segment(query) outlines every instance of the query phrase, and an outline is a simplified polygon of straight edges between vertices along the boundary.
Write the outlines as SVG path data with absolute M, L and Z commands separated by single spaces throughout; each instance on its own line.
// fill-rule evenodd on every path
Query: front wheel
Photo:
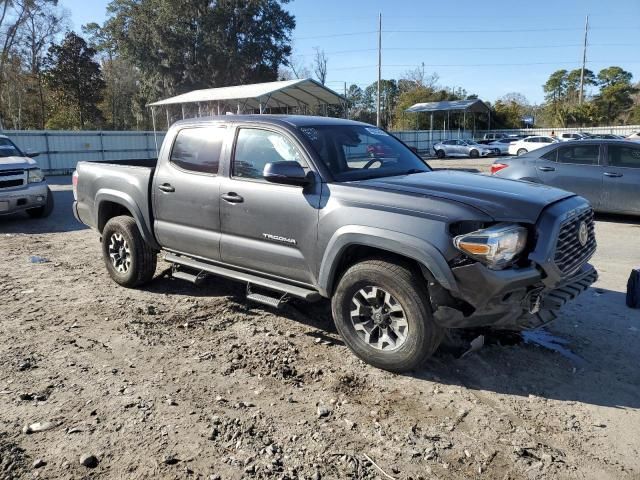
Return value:
M 436 151 L 436 157 L 440 159 L 441 159 L 445 157 L 445 152 L 443 150 L 439 149 L 437 150 Z
M 109 274 L 116 283 L 126 287 L 137 287 L 149 282 L 155 273 L 157 262 L 157 252 L 148 245 L 142 237 L 134 219 L 128 216 L 118 216 L 109 220 L 102 231 L 102 246 L 103 258 Z
M 390 371 L 401 372 L 419 367 L 426 359 L 434 353 L 443 338 L 444 330 L 435 323 L 428 302 L 429 298 L 424 279 L 418 271 L 402 263 L 394 263 L 379 259 L 371 259 L 355 264 L 344 273 L 332 298 L 332 314 L 337 328 L 348 347 L 360 358 L 375 367 Z
M 469 152 L 470 159 L 471 158 L 475 158 L 479 157 L 479 151 L 474 149 Z

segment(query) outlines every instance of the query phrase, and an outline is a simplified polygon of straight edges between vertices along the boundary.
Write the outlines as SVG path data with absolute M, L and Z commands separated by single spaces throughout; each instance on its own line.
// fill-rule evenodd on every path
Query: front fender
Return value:
M 322 260 L 319 273 L 318 286 L 322 295 L 330 296 L 335 279 L 336 270 L 340 257 L 349 246 L 358 245 L 373 247 L 413 259 L 428 269 L 439 283 L 446 289 L 453 292 L 457 291 L 456 281 L 447 262 L 438 249 L 428 242 L 417 237 L 394 231 L 378 228 L 354 225 L 342 227 L 336 231 L 329 241 Z
M 126 208 L 131 214 L 134 219 L 143 238 L 149 245 L 156 249 L 160 248 L 154 237 L 149 224 L 146 220 L 145 215 L 133 198 L 127 193 L 107 188 L 98 190 L 95 199 L 95 206 L 96 210 L 94 216 L 98 230 L 101 232 L 105 222 L 102 221 L 101 214 L 101 210 L 106 202 L 113 202 Z

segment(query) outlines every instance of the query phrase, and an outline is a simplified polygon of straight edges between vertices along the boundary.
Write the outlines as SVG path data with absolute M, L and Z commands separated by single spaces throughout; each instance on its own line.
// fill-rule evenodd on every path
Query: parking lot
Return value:
M 69 177 L 50 178 L 57 205 L 52 216 L 40 221 L 17 216 L 0 219 L 2 324 L 0 331 L 0 470 L 2 478 L 80 478 L 88 473 L 78 462 L 81 455 L 95 455 L 100 464 L 89 474 L 95 478 L 331 478 L 499 478 L 633 479 L 640 477 L 640 313 L 624 306 L 624 294 L 630 269 L 640 263 L 640 219 L 599 215 L 596 228 L 599 247 L 593 261 L 601 276 L 597 283 L 563 311 L 562 317 L 542 334 L 526 337 L 485 333 L 485 345 L 479 351 L 461 357 L 478 332 L 452 336 L 423 370 L 405 376 L 375 370 L 355 358 L 342 343 L 332 324 L 328 304 L 292 304 L 279 311 L 245 303 L 243 285 L 212 278 L 200 287 L 160 276 L 167 264 L 159 263 L 156 280 L 142 290 L 124 290 L 109 279 L 102 261 L 97 235 L 74 220 L 71 211 L 72 196 Z M 486 171 L 493 159 L 447 160 L 429 162 L 435 167 Z M 22 428 L 39 422 L 44 431 L 25 434 Z M 32 464 L 39 458 L 47 464 L 36 470 Z

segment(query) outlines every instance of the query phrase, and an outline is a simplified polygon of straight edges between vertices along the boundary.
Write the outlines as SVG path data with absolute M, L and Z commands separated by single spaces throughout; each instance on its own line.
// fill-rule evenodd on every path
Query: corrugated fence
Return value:
M 135 131 L 24 131 L 6 130 L 1 133 L 11 138 L 23 151 L 41 152 L 36 159 L 42 168 L 49 174 L 68 173 L 74 170 L 78 161 L 114 161 L 132 159 L 149 159 L 156 158 L 156 140 L 159 148 L 166 132 Z M 473 132 L 461 130 L 410 130 L 392 132 L 410 146 L 416 147 L 421 153 L 433 153 L 433 144 L 446 139 L 473 139 Z M 640 130 L 640 125 L 624 126 L 550 129 L 546 128 L 511 130 L 491 130 L 508 134 L 549 135 L 567 132 L 609 133 L 625 136 Z M 475 136 L 480 137 L 486 132 L 478 131 Z
M 39 156 L 35 158 L 43 170 L 49 173 L 68 173 L 74 170 L 77 162 L 85 160 L 90 161 L 113 161 L 131 159 L 147 159 L 156 158 L 156 137 L 159 147 L 164 137 L 164 132 L 158 132 L 155 137 L 153 132 L 103 131 L 24 131 L 5 130 L 1 133 L 6 135 L 24 151 L 40 152 Z

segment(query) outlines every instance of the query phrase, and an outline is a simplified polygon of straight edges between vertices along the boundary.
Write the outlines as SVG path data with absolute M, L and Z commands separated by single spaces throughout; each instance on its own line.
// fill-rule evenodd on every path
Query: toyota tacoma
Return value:
M 113 280 L 124 287 L 138 287 L 152 280 L 160 251 L 172 266 L 172 276 L 198 284 L 209 274 L 246 283 L 247 299 L 276 307 L 292 297 L 309 301 L 329 298 L 336 327 L 347 345 L 360 358 L 377 367 L 400 372 L 417 367 L 438 348 L 446 329 L 480 327 L 515 330 L 536 328 L 555 319 L 560 308 L 587 289 L 598 277 L 588 261 L 596 249 L 593 212 L 587 200 L 566 191 L 541 185 L 455 171 L 433 171 L 418 155 L 391 134 L 367 124 L 340 119 L 305 116 L 240 115 L 184 120 L 171 126 L 154 166 L 79 163 L 73 177 L 75 218 L 99 231 L 105 265 Z

